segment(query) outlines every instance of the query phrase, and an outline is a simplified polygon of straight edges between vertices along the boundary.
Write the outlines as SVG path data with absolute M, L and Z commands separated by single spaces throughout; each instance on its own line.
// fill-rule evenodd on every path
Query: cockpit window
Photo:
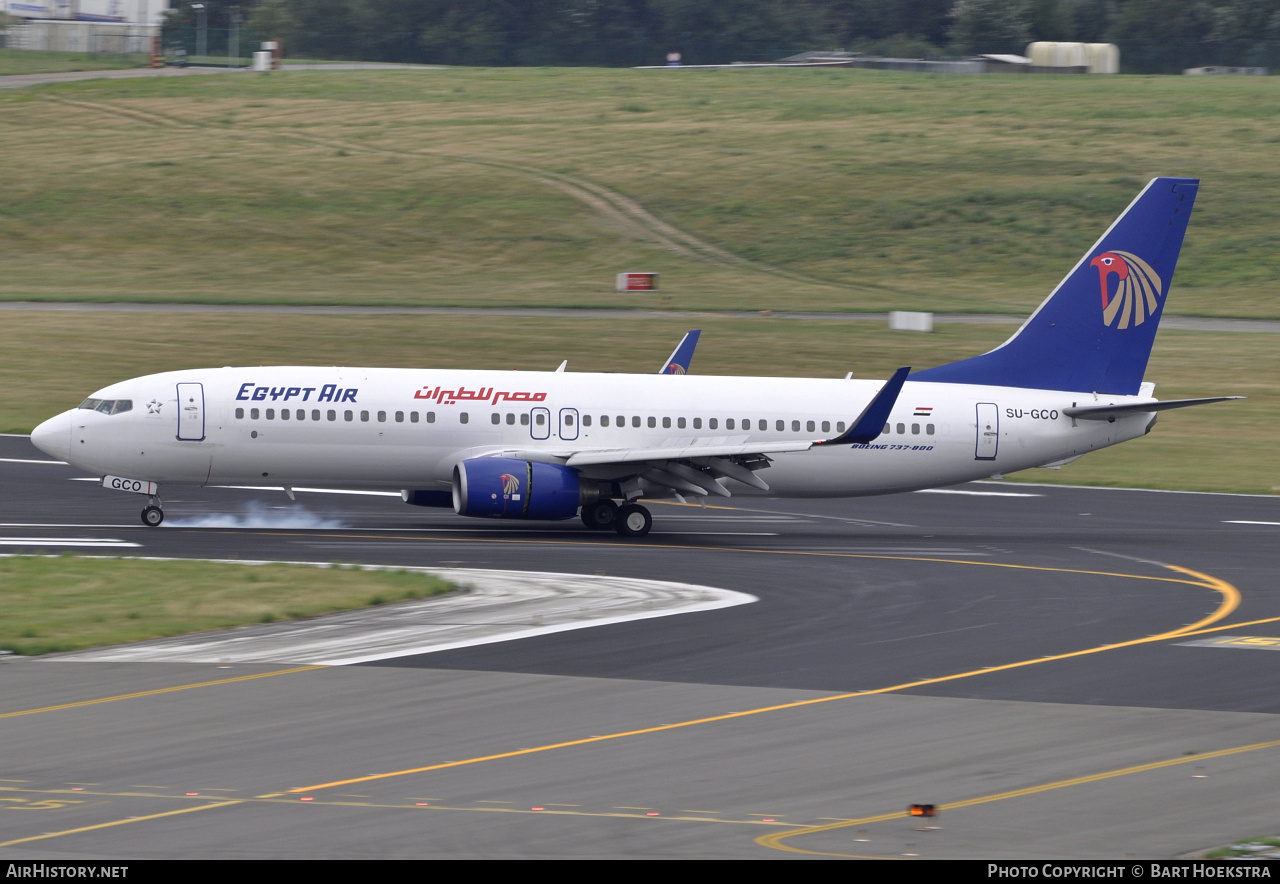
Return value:
M 132 400 L 107 400 L 92 398 L 88 398 L 78 407 L 81 409 L 94 410 L 107 415 L 118 414 L 131 411 L 133 406 Z

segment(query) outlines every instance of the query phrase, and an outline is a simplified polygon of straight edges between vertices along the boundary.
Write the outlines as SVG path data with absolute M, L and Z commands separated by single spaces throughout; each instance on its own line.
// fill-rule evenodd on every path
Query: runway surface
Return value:
M 726 856 L 1168 857 L 1280 828 L 1273 816 L 1279 733 L 1280 605 L 1274 550 L 1280 535 L 1280 498 L 977 483 L 941 492 L 841 501 L 729 500 L 723 508 L 654 503 L 655 531 L 641 542 L 586 532 L 576 523 L 495 525 L 405 506 L 391 497 L 226 490 L 165 488 L 166 526 L 147 530 L 137 518 L 142 500 L 99 488 L 68 466 L 51 464 L 22 437 L 0 437 L 3 551 L 334 561 L 555 572 L 675 581 L 751 594 L 756 603 L 347 666 L 11 661 L 0 667 L 0 718 L 5 748 L 0 774 L 0 858 L 222 856 Z M 912 801 L 939 804 L 938 830 L 920 832 L 904 812 Z

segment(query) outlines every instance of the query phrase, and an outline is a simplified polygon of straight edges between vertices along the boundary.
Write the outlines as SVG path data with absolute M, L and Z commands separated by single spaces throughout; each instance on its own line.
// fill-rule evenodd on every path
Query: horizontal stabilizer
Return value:
M 816 443 L 820 445 L 827 444 L 868 443 L 881 434 L 910 371 L 910 367 L 904 367 L 897 370 L 853 423 L 849 430 L 835 438 Z
M 1240 400 L 1246 398 L 1241 396 L 1225 396 L 1220 397 L 1129 403 L 1114 405 L 1095 405 L 1066 408 L 1062 410 L 1064 415 L 1081 420 L 1111 420 L 1136 414 L 1143 414 L 1223 401 Z

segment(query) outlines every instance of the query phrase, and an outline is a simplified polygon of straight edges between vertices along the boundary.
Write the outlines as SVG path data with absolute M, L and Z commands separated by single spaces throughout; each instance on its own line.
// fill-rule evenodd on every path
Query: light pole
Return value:
M 198 24 L 196 54 L 197 58 L 203 59 L 206 53 L 207 46 L 206 25 L 207 22 L 205 5 L 201 3 L 194 3 L 191 8 L 197 12 L 198 18 Z
M 231 27 L 228 45 L 228 68 L 238 65 L 238 53 L 239 25 L 241 21 L 241 12 L 239 6 L 232 6 L 230 9 L 230 19 Z

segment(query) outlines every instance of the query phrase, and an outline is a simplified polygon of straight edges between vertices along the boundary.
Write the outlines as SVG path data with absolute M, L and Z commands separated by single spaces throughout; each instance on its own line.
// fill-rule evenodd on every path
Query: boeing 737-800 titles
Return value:
M 175 484 L 400 490 L 407 504 L 451 507 L 460 515 L 508 519 L 581 519 L 589 527 L 637 537 L 649 532 L 653 519 L 640 498 L 700 498 L 746 493 L 822 497 L 881 494 L 948 485 L 1036 466 L 1054 465 L 1148 433 L 1159 411 L 1235 397 L 1157 402 L 1143 376 L 1193 204 L 1199 181 L 1160 177 L 1151 181 L 1011 339 L 985 355 L 909 374 L 905 367 L 887 381 L 690 376 L 675 353 L 661 375 L 358 368 L 278 367 L 202 369 L 162 373 L 113 384 L 37 427 L 31 441 L 45 453 L 103 477 L 105 487 L 146 495 L 145 525 L 161 524 L 160 487 Z

